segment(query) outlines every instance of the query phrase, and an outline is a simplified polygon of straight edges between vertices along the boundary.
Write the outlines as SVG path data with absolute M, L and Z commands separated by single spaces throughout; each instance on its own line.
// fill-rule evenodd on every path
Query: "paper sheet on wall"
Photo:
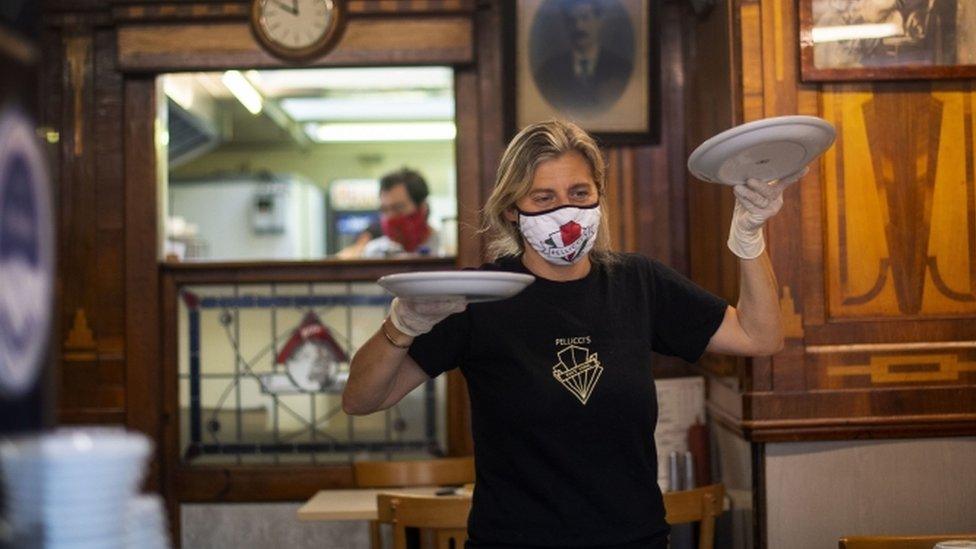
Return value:
M 705 422 L 704 378 L 699 376 L 691 377 L 671 378 L 655 380 L 658 403 L 658 420 L 655 434 L 658 462 L 658 482 L 663 492 L 669 490 L 668 475 L 668 456 L 674 450 L 681 456 L 688 448 L 687 432 L 689 428 L 698 420 Z

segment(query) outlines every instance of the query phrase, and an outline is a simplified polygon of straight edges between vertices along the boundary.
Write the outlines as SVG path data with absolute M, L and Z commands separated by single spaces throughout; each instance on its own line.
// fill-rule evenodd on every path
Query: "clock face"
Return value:
M 256 13 L 257 18 L 256 27 L 257 33 L 278 50 L 277 53 L 304 52 L 326 41 L 334 31 L 338 17 L 336 2 L 332 0 L 257 0 Z

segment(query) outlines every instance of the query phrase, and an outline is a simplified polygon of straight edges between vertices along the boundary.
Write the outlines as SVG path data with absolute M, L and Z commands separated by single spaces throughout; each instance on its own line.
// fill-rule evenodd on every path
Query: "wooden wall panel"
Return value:
M 796 187 L 786 192 L 784 209 L 767 226 L 767 244 L 780 284 L 780 296 L 787 337 L 786 348 L 771 359 L 749 359 L 736 386 L 720 376 L 711 380 L 711 409 L 755 441 L 862 436 L 909 436 L 972 432 L 976 427 L 976 406 L 970 403 L 976 383 L 973 373 L 973 350 L 976 346 L 976 170 L 974 166 L 974 81 L 811 84 L 799 82 L 795 2 L 791 0 L 727 0 L 711 17 L 723 17 L 723 9 L 734 10 L 733 29 L 722 47 L 711 44 L 715 23 L 700 22 L 695 40 L 721 52 L 723 46 L 741 57 L 740 80 L 733 93 L 740 94 L 741 119 L 729 116 L 730 123 L 786 114 L 820 115 L 837 125 L 838 142 Z M 691 240 L 693 272 L 696 257 L 704 257 L 706 269 L 721 262 L 702 254 L 728 230 L 714 224 Z M 707 88 L 693 80 L 689 94 L 701 93 Z
M 253 39 L 247 21 L 220 22 L 149 24 L 129 25 L 118 29 L 119 63 L 123 71 L 153 72 L 208 69 L 221 70 L 229 67 L 278 68 L 289 65 L 267 53 Z M 443 17 L 375 18 L 351 20 L 334 49 L 313 64 L 348 65 L 386 63 L 411 64 L 457 64 L 473 62 L 473 29 L 471 17 L 461 15 Z M 390 23 L 395 23 L 397 32 L 390 32 Z
M 826 88 L 822 96 L 823 114 L 840 129 L 841 138 L 825 159 L 825 173 L 829 311 L 832 318 L 964 315 L 976 313 L 976 231 L 973 153 L 973 105 L 976 95 L 971 82 L 936 87 L 929 83 L 869 86 L 839 86 Z
M 124 299 L 120 300 L 124 308 L 126 359 L 126 426 L 143 432 L 157 441 L 154 458 L 150 460 L 147 484 L 153 490 L 159 490 L 164 446 L 161 441 L 163 432 L 162 409 L 163 382 L 160 367 L 160 316 L 157 234 L 157 155 L 147 154 L 156 148 L 157 113 L 162 93 L 155 77 L 127 78 L 122 94 L 124 109 L 120 114 L 120 135 L 125 135 L 125 190 L 121 207 L 126 228 L 120 242 L 125 248 Z
M 61 289 L 61 331 L 63 338 L 60 375 L 59 420 L 63 422 L 88 422 L 98 420 L 122 421 L 125 413 L 125 376 L 123 286 L 119 283 L 124 269 L 122 206 L 122 167 L 121 144 L 118 140 L 121 126 L 121 75 L 115 72 L 114 33 L 81 26 L 64 35 L 60 137 L 62 162 L 59 198 L 59 282 Z
M 751 21 L 757 28 L 751 37 L 758 37 L 758 4 L 744 4 L 738 14 L 731 2 L 720 2 L 706 19 L 695 22 L 691 29 L 690 53 L 685 60 L 687 103 L 685 121 L 686 136 L 683 157 L 708 138 L 740 122 L 743 116 L 742 105 L 751 102 L 746 98 L 757 91 L 761 92 L 761 80 L 757 80 L 755 66 L 745 66 L 746 61 L 754 61 L 755 57 L 739 56 L 737 50 L 728 46 L 734 38 L 738 21 Z M 688 228 L 689 273 L 694 280 L 709 290 L 733 302 L 738 294 L 735 257 L 726 248 L 726 239 L 734 204 L 733 196 L 728 189 L 704 183 L 687 174 L 683 174 L 686 180 Z M 753 116 L 747 111 L 744 116 Z

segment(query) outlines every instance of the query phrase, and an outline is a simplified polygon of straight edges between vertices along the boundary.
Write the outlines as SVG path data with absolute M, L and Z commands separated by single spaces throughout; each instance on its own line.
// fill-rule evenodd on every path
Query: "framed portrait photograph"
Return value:
M 976 77 L 976 0 L 799 0 L 800 38 L 803 81 L 839 81 L 962 78 Z
M 515 86 L 515 131 L 532 123 L 558 117 L 573 121 L 596 136 L 603 143 L 656 143 L 659 137 L 659 34 L 655 25 L 654 0 L 518 0 L 515 4 L 514 54 Z

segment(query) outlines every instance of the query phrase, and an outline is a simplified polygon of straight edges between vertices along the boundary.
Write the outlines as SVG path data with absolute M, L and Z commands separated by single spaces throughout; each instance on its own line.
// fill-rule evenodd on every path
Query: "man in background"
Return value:
M 438 233 L 427 223 L 429 208 L 427 201 L 429 191 L 426 181 L 418 172 L 405 168 L 386 175 L 380 180 L 380 203 L 381 225 L 383 235 L 370 241 L 363 250 L 363 257 L 370 258 L 396 257 L 410 255 L 437 255 L 439 248 Z

